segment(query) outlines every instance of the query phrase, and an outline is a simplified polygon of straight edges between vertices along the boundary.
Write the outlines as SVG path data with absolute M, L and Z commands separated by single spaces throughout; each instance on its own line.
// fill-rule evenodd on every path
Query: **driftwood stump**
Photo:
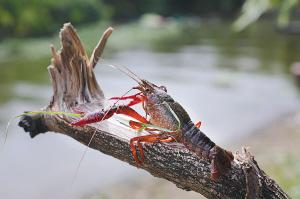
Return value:
M 187 190 L 192 190 L 212 199 L 219 198 L 234 198 L 238 199 L 243 198 L 251 199 L 258 198 L 289 198 L 287 194 L 282 191 L 280 187 L 261 170 L 252 156 L 244 148 L 242 153 L 236 155 L 231 172 L 226 176 L 221 177 L 218 181 L 211 181 L 209 163 L 195 155 L 183 147 L 178 147 L 171 144 L 155 143 L 155 144 L 144 144 L 145 160 L 141 168 L 149 172 L 154 176 L 166 179 L 174 183 L 180 188 Z M 96 64 L 100 59 L 105 45 L 108 38 L 112 32 L 112 28 L 108 28 L 104 33 L 89 59 L 74 28 L 69 23 L 64 25 L 60 33 L 61 43 L 62 47 L 59 53 L 51 45 L 52 57 L 51 64 L 48 68 L 52 82 L 53 88 L 53 96 L 49 105 L 43 110 L 52 111 L 58 111 L 71 112 L 73 107 L 79 106 L 83 110 L 90 111 L 100 109 L 103 107 L 104 94 L 97 83 L 93 70 Z M 89 147 L 100 151 L 135 166 L 135 163 L 129 147 L 129 139 L 135 136 L 137 133 L 115 125 L 107 121 L 82 127 L 75 127 L 68 124 L 73 119 L 65 116 L 53 115 L 27 115 L 20 119 L 19 125 L 33 137 L 41 133 L 51 131 L 64 134 L 72 137 L 87 146 L 93 135 L 94 136 Z

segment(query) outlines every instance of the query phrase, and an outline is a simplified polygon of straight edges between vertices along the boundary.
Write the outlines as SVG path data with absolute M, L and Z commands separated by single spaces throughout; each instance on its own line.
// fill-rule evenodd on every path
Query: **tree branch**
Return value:
M 249 199 L 256 198 L 290 198 L 280 188 L 276 183 L 272 180 L 261 170 L 256 162 L 246 149 L 243 149 L 242 153 L 236 155 L 236 160 L 233 164 L 231 172 L 226 176 L 221 177 L 217 182 L 210 179 L 210 173 L 209 162 L 199 158 L 180 144 L 174 144 L 156 143 L 154 144 L 144 144 L 145 160 L 141 168 L 149 172 L 154 176 L 166 179 L 172 182 L 182 189 L 195 191 L 209 198 L 215 199 L 216 198 L 245 198 Z M 58 111 L 71 112 L 73 107 L 80 107 L 81 110 L 92 111 L 102 108 L 104 96 L 103 92 L 97 83 L 93 70 L 103 51 L 106 42 L 112 31 L 112 27 L 105 31 L 100 41 L 96 47 L 90 59 L 89 59 L 74 29 L 71 24 L 65 24 L 60 34 L 62 48 L 59 53 L 51 45 L 52 57 L 51 64 L 48 68 L 52 82 L 53 88 L 53 96 L 51 102 L 44 110 L 51 111 Z M 116 125 L 108 121 L 93 124 L 82 127 L 74 127 L 69 124 L 73 119 L 69 117 L 56 115 L 27 115 L 20 119 L 19 125 L 33 137 L 41 133 L 52 131 L 69 136 L 86 145 L 88 144 L 93 134 L 95 135 L 89 147 L 100 151 L 135 166 L 129 145 L 129 140 L 133 137 L 137 136 L 137 133 L 124 127 Z

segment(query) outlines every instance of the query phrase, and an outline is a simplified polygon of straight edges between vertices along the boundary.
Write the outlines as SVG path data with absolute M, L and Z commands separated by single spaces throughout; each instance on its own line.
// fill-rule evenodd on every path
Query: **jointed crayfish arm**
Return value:
M 117 106 L 111 107 L 107 109 L 103 109 L 95 112 L 90 113 L 86 113 L 83 117 L 73 122 L 71 122 L 71 125 L 76 126 L 82 126 L 93 123 L 100 122 L 101 122 L 110 118 L 115 114 L 122 114 L 128 116 L 137 120 L 143 123 L 148 123 L 147 119 L 141 115 L 129 106 L 125 105 L 120 105 L 122 106 Z

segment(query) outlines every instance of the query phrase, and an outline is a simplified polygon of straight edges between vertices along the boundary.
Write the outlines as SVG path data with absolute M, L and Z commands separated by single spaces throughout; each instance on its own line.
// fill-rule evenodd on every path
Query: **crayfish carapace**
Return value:
M 159 133 L 135 137 L 130 140 L 130 147 L 135 161 L 138 166 L 142 164 L 144 157 L 143 147 L 141 143 L 168 142 L 173 142 L 175 141 L 183 144 L 190 150 L 201 158 L 204 158 L 211 163 L 211 179 L 216 180 L 221 176 L 227 174 L 231 167 L 231 163 L 234 159 L 233 154 L 229 151 L 225 150 L 218 146 L 212 141 L 199 129 L 200 125 L 199 124 L 195 125 L 191 120 L 188 114 L 183 107 L 168 94 L 165 86 L 158 86 L 146 80 L 140 78 L 131 71 L 124 67 L 118 69 L 125 73 L 135 80 L 139 84 L 132 89 L 139 90 L 138 94 L 127 96 L 110 98 L 113 100 L 131 100 L 127 105 L 116 105 L 106 110 L 102 110 L 98 112 L 84 114 L 84 117 L 70 124 L 76 126 L 80 126 L 105 120 L 111 117 L 115 114 L 123 114 L 135 119 L 136 121 L 130 120 L 129 125 L 134 129 L 138 130 L 155 131 Z M 148 120 L 130 107 L 134 105 L 141 103 L 143 108 L 150 119 Z M 140 153 L 140 157 L 138 157 L 136 146 L 138 148 Z

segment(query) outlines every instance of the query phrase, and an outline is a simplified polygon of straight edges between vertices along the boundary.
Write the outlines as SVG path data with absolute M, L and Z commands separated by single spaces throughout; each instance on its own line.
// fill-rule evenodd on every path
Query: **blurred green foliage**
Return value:
M 143 1 L 135 0 L 62 0 L 58 1 L 54 0 L 0 0 L 0 38 L 13 36 L 22 37 L 34 36 L 33 37 L 46 35 L 57 31 L 62 24 L 66 22 L 71 22 L 76 25 L 85 23 L 94 22 L 100 20 L 112 20 L 120 22 L 135 19 L 146 13 L 155 13 L 160 14 L 166 17 L 171 16 L 181 17 L 184 16 L 234 16 L 243 4 L 244 0 L 205 0 L 201 1 L 193 0 L 188 1 L 180 0 L 175 1 L 167 0 L 147 0 Z
M 39 36 L 51 33 L 57 30 L 64 23 L 70 21 L 74 24 L 78 24 L 90 22 L 105 18 L 108 18 L 109 10 L 100 0 L 62 0 L 58 1 L 52 0 L 1 0 L 0 9 L 0 38 L 8 36 Z
M 268 167 L 268 172 L 270 175 L 275 177 L 276 182 L 278 182 L 282 187 L 291 197 L 291 198 L 295 198 L 299 199 L 300 197 L 299 181 L 300 173 L 300 160 L 298 155 L 291 154 L 287 153 L 286 155 L 281 155 L 283 156 L 279 158 L 273 157 L 274 160 L 269 162 Z
M 220 16 L 225 17 L 235 17 L 241 9 L 241 14 L 234 24 L 233 28 L 237 31 L 241 31 L 250 24 L 256 21 L 265 13 L 272 11 L 277 11 L 278 15 L 277 19 L 277 23 L 280 28 L 287 26 L 293 9 L 298 5 L 300 0 L 228 0 L 224 1 L 220 0 L 202 0 L 204 1 L 192 0 L 188 1 L 182 0 L 146 0 L 142 1 L 138 0 L 63 0 L 59 1 L 51 0 L 0 0 L 0 39 L 6 37 L 26 37 L 30 36 L 34 37 L 39 36 L 48 35 L 56 31 L 64 22 L 71 22 L 76 25 L 80 24 L 84 24 L 101 20 L 106 21 L 111 20 L 119 22 L 129 21 L 137 18 L 146 13 L 155 13 L 167 17 L 171 16 L 179 19 L 183 17 L 199 16 L 212 17 Z
M 220 0 L 201 0 L 203 1 L 195 0 L 188 0 L 190 1 L 182 0 L 146 0 L 142 1 L 138 0 L 104 0 L 105 4 L 110 6 L 112 10 L 112 18 L 115 20 L 121 21 L 130 19 L 135 18 L 145 13 L 154 13 L 162 15 L 167 17 L 170 16 L 176 17 L 187 16 L 224 16 L 231 17 L 235 15 L 239 11 L 245 0 L 228 0 L 224 1 Z
M 240 17 L 236 20 L 232 28 L 236 31 L 240 31 L 246 28 L 247 26 L 256 21 L 265 13 L 269 11 L 276 10 L 278 11 L 277 23 L 280 28 L 283 28 L 287 26 L 289 22 L 291 14 L 294 8 L 298 5 L 299 5 L 299 0 L 246 0 L 242 8 L 242 12 Z

